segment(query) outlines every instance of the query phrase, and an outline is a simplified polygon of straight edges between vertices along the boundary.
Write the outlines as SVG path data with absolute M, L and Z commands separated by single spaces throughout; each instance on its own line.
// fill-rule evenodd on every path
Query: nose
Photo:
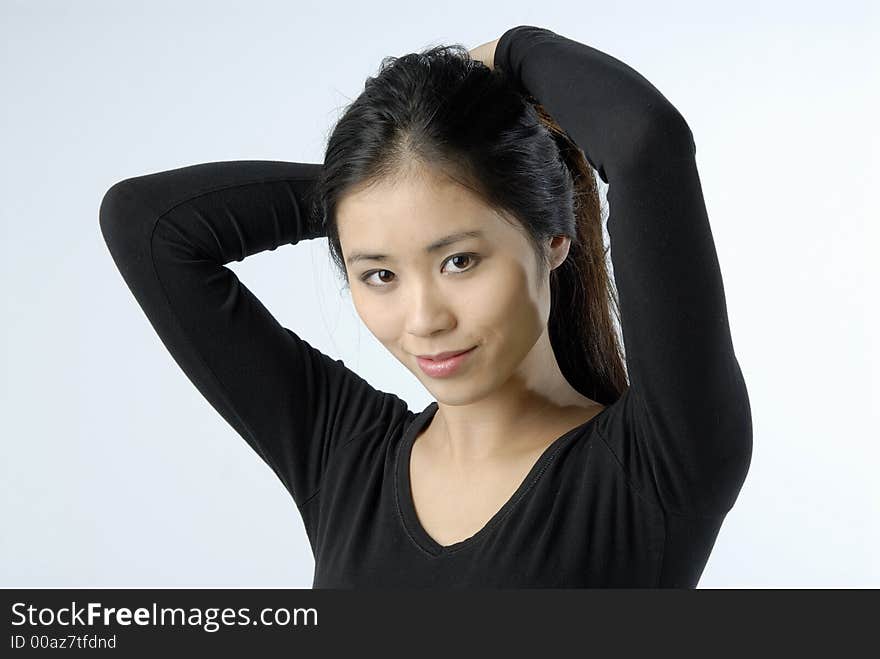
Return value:
M 439 332 L 447 331 L 455 327 L 455 317 L 443 296 L 432 284 L 415 284 L 406 302 L 406 331 L 411 334 L 417 336 L 429 337 Z

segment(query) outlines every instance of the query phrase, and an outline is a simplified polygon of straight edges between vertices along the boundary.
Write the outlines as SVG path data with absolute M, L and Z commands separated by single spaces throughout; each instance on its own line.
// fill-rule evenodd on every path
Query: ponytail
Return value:
M 617 293 L 606 262 L 607 251 L 603 239 L 601 205 L 594 172 L 581 150 L 539 103 L 534 103 L 541 121 L 550 132 L 559 147 L 560 155 L 571 173 L 574 185 L 574 205 L 577 235 L 572 238 L 568 258 L 550 273 L 552 303 L 548 327 L 551 343 L 562 373 L 578 392 L 604 405 L 610 405 L 618 399 L 628 385 L 627 375 L 620 342 L 612 318 L 612 312 L 619 325 L 619 309 Z

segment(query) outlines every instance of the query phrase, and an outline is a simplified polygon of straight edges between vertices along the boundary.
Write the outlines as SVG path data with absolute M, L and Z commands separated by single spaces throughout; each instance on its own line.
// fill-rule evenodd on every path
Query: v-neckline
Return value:
M 535 485 L 566 440 L 584 430 L 608 409 L 608 405 L 586 421 L 567 431 L 552 442 L 541 454 L 513 494 L 489 520 L 482 528 L 467 538 L 448 545 L 442 545 L 427 532 L 421 523 L 416 512 L 412 490 L 410 467 L 413 445 L 420 432 L 426 428 L 436 413 L 439 405 L 434 400 L 422 412 L 415 416 L 398 445 L 395 457 L 395 486 L 397 503 L 400 517 L 409 537 L 422 549 L 430 555 L 439 556 L 455 553 L 478 542 L 502 521 L 513 509 L 526 492 Z

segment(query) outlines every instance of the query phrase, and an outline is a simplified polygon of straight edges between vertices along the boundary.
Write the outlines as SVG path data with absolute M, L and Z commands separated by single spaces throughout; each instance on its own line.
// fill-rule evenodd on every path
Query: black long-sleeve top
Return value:
M 481 530 L 465 540 L 443 547 L 420 526 L 410 491 L 409 460 L 414 439 L 437 411 L 437 401 L 415 412 L 397 395 L 378 390 L 340 361 L 325 355 L 278 321 L 225 264 L 322 235 L 308 218 L 313 184 L 322 164 L 275 161 L 231 161 L 199 164 L 123 180 L 109 188 L 100 206 L 100 227 L 115 264 L 165 346 L 195 386 L 279 477 L 300 511 L 315 558 L 315 588 L 608 587 L 696 587 L 725 516 L 738 496 L 751 461 L 752 431 L 748 395 L 731 340 L 721 276 L 696 166 L 694 137 L 681 115 L 656 88 L 632 68 L 605 53 L 542 28 L 524 25 L 506 30 L 496 46 L 495 61 L 542 104 L 576 142 L 608 187 L 608 226 L 630 387 L 595 417 L 557 438 L 542 454 L 514 494 Z

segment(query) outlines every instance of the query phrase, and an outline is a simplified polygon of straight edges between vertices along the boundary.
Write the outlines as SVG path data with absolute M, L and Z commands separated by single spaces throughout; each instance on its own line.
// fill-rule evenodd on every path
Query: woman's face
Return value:
M 430 171 L 392 183 L 388 182 L 345 196 L 337 208 L 339 236 L 355 309 L 372 334 L 423 383 L 436 399 L 450 405 L 464 404 L 488 395 L 519 374 L 527 381 L 529 368 L 537 368 L 542 359 L 526 359 L 546 329 L 550 308 L 549 277 L 537 278 L 535 256 L 525 236 L 501 217 L 468 188 Z M 416 357 L 476 347 L 451 376 L 439 377 L 423 372 Z M 562 262 L 568 250 L 568 239 L 548 241 L 554 265 Z M 478 233 L 430 249 L 432 244 L 464 231 Z

